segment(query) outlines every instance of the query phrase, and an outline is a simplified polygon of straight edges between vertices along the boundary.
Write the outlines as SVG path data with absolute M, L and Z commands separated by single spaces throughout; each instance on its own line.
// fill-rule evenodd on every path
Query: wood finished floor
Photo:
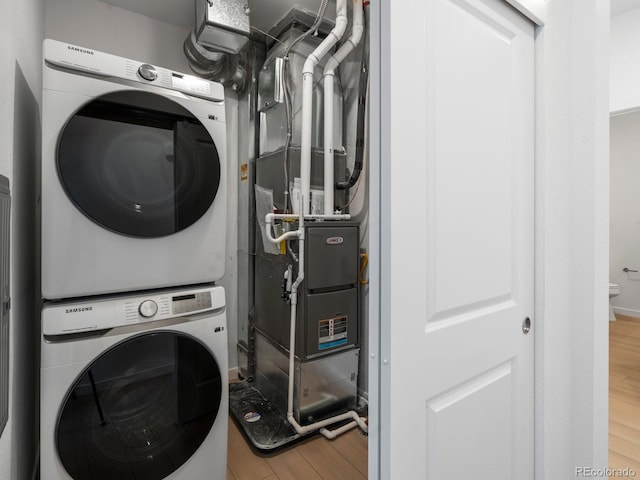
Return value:
M 617 315 L 617 321 L 610 323 L 609 341 L 610 343 L 609 390 L 609 468 L 633 468 L 640 476 L 640 319 Z
M 317 436 L 275 454 L 263 454 L 251 448 L 231 417 L 229 423 L 229 447 L 227 473 L 227 480 L 367 480 L 367 438 L 357 430 L 353 430 L 332 441 Z M 640 319 L 617 315 L 617 321 L 610 322 L 609 411 L 609 468 L 631 468 L 640 474 Z
M 273 454 L 263 454 L 250 446 L 231 416 L 229 422 L 227 480 L 367 480 L 367 437 L 355 428 L 331 441 L 318 435 Z

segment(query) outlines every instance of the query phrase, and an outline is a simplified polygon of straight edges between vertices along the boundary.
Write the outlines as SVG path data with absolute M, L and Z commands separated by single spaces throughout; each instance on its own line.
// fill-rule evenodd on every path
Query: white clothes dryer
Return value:
M 52 40 L 44 40 L 42 123 L 42 296 L 47 300 L 213 282 L 224 275 L 226 222 L 226 135 L 224 89 L 220 84 L 136 61 Z
M 70 303 L 54 302 L 44 305 L 42 317 L 41 365 L 41 480 L 118 480 L 201 479 L 222 480 L 226 479 L 228 407 L 227 337 L 224 292 L 223 287 L 205 286 L 200 288 L 163 290 L 136 296 L 103 296 Z

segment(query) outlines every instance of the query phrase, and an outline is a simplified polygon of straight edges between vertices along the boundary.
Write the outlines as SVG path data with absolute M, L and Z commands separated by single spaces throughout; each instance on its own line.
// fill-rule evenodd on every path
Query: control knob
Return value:
M 152 300 L 144 300 L 139 306 L 139 312 L 142 317 L 148 318 L 152 317 L 156 314 L 158 310 L 158 306 L 156 302 Z
M 153 66 L 149 64 L 143 64 L 139 67 L 138 71 L 139 75 L 144 79 L 149 81 L 153 81 L 157 78 L 158 74 L 157 71 L 154 66 Z

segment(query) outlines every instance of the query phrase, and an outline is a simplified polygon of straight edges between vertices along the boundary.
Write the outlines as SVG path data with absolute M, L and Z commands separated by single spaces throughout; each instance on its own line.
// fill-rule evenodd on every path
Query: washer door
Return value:
M 190 226 L 203 216 L 215 199 L 220 180 L 220 159 L 215 143 L 202 123 L 181 105 L 161 95 L 138 91 L 122 91 L 101 96 L 81 108 L 69 121 L 59 137 L 57 155 L 57 164 L 60 181 L 70 199 L 89 219 L 114 232 L 135 237 L 159 237 L 178 232 Z
M 219 412 L 222 392 L 221 374 L 215 358 L 204 345 L 192 337 L 174 332 L 154 332 L 131 338 L 113 347 L 95 360 L 84 370 L 69 391 L 60 411 L 55 433 L 57 450 L 63 466 L 74 480 L 116 480 L 139 479 L 148 480 L 163 479 L 180 467 L 195 453 L 209 433 Z

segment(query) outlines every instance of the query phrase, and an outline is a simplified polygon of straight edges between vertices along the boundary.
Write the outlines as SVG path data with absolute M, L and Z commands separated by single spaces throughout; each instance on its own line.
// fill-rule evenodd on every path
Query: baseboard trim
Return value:
M 617 313 L 625 316 L 637 318 L 640 318 L 640 310 L 631 309 L 629 308 L 619 307 L 613 306 L 614 313 Z
M 615 314 L 616 318 L 616 320 L 636 323 L 640 323 L 640 317 L 629 316 L 621 314 Z

